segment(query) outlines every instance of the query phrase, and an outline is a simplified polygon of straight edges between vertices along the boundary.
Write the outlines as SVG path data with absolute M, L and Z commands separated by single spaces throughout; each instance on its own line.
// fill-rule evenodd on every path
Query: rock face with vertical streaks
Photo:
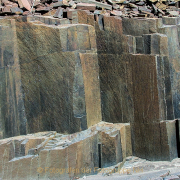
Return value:
M 173 100 L 174 92 L 172 88 L 174 83 L 178 82 L 178 78 L 173 75 L 171 61 L 171 57 L 176 55 L 169 50 L 172 49 L 178 38 L 176 33 L 172 35 L 177 38 L 172 38 L 161 29 L 167 28 L 163 24 L 165 19 L 148 18 L 150 19 L 131 19 L 125 18 L 121 19 L 111 17 L 103 16 L 103 28 L 101 23 L 98 21 L 90 21 L 92 16 L 82 11 L 78 11 L 78 17 L 79 23 L 85 23 L 93 25 L 95 27 L 97 39 L 97 48 L 100 73 L 100 82 L 102 113 L 102 120 L 115 123 L 119 122 L 123 123 L 127 122 L 131 122 L 132 146 L 134 155 L 151 160 L 170 160 L 177 157 L 177 152 L 176 143 L 171 147 L 167 140 L 168 136 L 168 123 L 163 128 L 161 121 L 166 120 L 172 120 L 176 117 L 175 112 L 176 107 Z M 175 135 L 171 137 L 173 142 L 176 142 L 176 126 L 174 122 L 172 131 Z M 171 30 L 171 25 L 167 27 Z M 172 30 L 176 27 L 172 26 Z M 168 146 L 168 150 L 164 148 Z M 170 156 L 170 151 L 173 151 Z
M 101 112 L 99 82 L 99 71 L 94 32 L 91 26 L 87 25 L 75 25 L 53 26 L 44 25 L 37 22 L 27 22 L 26 18 L 19 18 L 16 20 L 1 20 L 2 28 L 6 21 L 17 30 L 8 38 L 13 39 L 16 44 L 12 44 L 10 40 L 8 41 L 3 34 L 2 36 L 5 42 L 10 42 L 7 46 L 2 43 L 2 49 L 4 54 L 3 59 L 7 64 L 6 67 L 12 66 L 16 56 L 17 65 L 20 69 L 10 70 L 14 73 L 18 73 L 22 77 L 18 80 L 21 95 L 15 94 L 17 90 L 14 86 L 18 85 L 15 81 L 13 84 L 12 77 L 7 76 L 8 81 L 12 81 L 2 85 L 2 90 L 4 94 L 4 88 L 8 87 L 6 94 L 7 107 L 3 112 L 7 113 L 6 118 L 4 114 L 1 115 L 6 119 L 0 121 L 5 127 L 2 126 L 2 137 L 6 137 L 35 132 L 50 130 L 55 130 L 63 133 L 71 133 L 87 129 L 89 127 L 101 121 Z M 13 121 L 11 116 L 15 116 L 15 110 L 24 111 L 20 106 L 19 110 L 15 101 L 18 96 L 23 96 L 22 106 L 25 108 L 25 115 L 21 119 L 17 117 L 20 122 Z M 11 45 L 13 48 L 7 48 Z M 90 77 L 92 81 L 88 81 Z M 90 105 L 94 103 L 94 107 Z M 8 33 L 8 31 L 4 31 L 3 32 Z M 15 98 L 10 96 L 15 96 Z
M 5 139 L 0 147 L 3 159 L 1 163 L 1 176 L 6 179 L 14 177 L 25 178 L 32 176 L 36 178 L 58 178 L 60 174 L 63 179 L 72 178 L 76 175 L 88 174 L 92 172 L 79 172 L 77 168 L 88 168 L 86 170 L 103 167 L 109 167 L 121 162 L 129 155 L 133 155 L 150 160 L 171 160 L 178 156 L 179 138 L 179 121 L 174 119 L 179 117 L 179 65 L 179 17 L 148 18 L 144 19 L 115 17 L 102 14 L 95 16 L 83 10 L 76 10 L 72 11 L 67 9 L 67 18 L 60 19 L 44 16 L 8 17 L 0 19 L 0 51 L 1 55 L 0 66 L 0 135 L 2 139 L 14 136 L 45 131 L 50 131 L 50 135 L 31 139 L 11 140 Z M 66 169 L 73 167 L 76 171 L 65 172 L 51 173 L 46 167 L 53 169 L 53 164 L 57 164 L 60 169 Z M 22 163 L 29 168 L 30 174 L 26 174 L 23 170 Z M 20 167 L 18 171 L 13 167 Z M 10 168 L 13 174 L 9 174 Z M 106 122 L 104 126 L 101 121 Z M 61 156 L 61 161 L 57 158 Z

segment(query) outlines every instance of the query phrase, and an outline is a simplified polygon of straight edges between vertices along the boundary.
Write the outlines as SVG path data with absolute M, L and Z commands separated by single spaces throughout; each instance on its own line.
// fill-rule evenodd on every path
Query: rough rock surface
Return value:
M 79 9 L 88 11 L 95 16 L 98 16 L 102 14 L 105 14 L 109 16 L 126 17 L 132 18 L 135 17 L 152 17 L 150 18 L 166 16 L 172 17 L 175 16 L 179 16 L 179 4 L 178 0 L 170 0 L 172 1 L 163 0 L 159 1 L 155 0 L 119 0 L 115 1 L 111 0 L 59 0 L 15 0 L 17 1 L 9 0 L 2 0 L 0 3 L 1 7 L 0 8 L 0 14 L 5 16 L 10 15 L 14 15 L 19 16 L 17 15 L 40 14 L 44 14 L 52 16 L 57 18 L 61 18 L 65 17 L 66 11 L 70 9 L 71 10 Z
M 0 23 L 3 26 L 1 35 L 2 41 L 2 76 L 5 76 L 2 81 L 2 91 L 5 95 L 1 96 L 2 100 L 1 129 L 1 133 L 2 137 L 6 137 L 35 132 L 50 130 L 55 130 L 59 132 L 71 133 L 84 130 L 102 120 L 101 115 L 99 78 L 99 70 L 97 56 L 95 33 L 93 28 L 88 25 L 75 25 L 69 24 L 62 26 L 48 26 L 38 21 L 32 22 L 23 22 L 24 20 L 20 18 L 16 21 L 12 19 L 2 19 Z M 11 71 L 7 73 L 3 69 Z
M 86 174 L 92 174 L 97 173 L 99 167 L 106 167 L 111 166 L 123 161 L 127 157 L 132 155 L 131 136 L 129 124 L 115 124 L 102 122 L 84 131 L 69 135 L 65 135 L 54 132 L 41 132 L 34 134 L 30 134 L 23 136 L 19 136 L 0 140 L 0 178 L 5 179 L 71 179 L 77 176 L 82 177 Z M 110 144 L 112 148 L 109 148 Z
M 2 31 L 1 37 L 2 41 L 2 76 L 1 93 L 5 95 L 1 97 L 1 137 L 6 137 L 49 130 L 61 133 L 72 133 L 84 130 L 101 121 L 116 123 L 131 123 L 132 145 L 133 155 L 151 160 L 171 160 L 177 156 L 176 121 L 163 121 L 178 118 L 178 106 L 176 106 L 178 102 L 179 90 L 177 87 L 179 83 L 178 74 L 179 74 L 178 65 L 179 17 L 171 17 L 139 19 L 120 18 L 103 15 L 94 20 L 94 16 L 83 10 L 76 11 L 67 11 L 67 19 L 60 19 L 43 16 L 9 17 L 0 19 Z
M 132 157 L 127 157 L 125 162 L 121 169 L 116 168 L 120 165 L 112 166 L 113 167 L 99 169 L 97 175 L 84 176 L 83 178 L 78 178 L 81 179 L 97 180 L 106 179 L 110 179 L 114 180 L 118 179 L 125 180 L 148 180 L 146 179 L 155 180 L 175 180 L 175 179 L 179 180 L 180 178 L 180 169 L 179 171 L 180 163 L 180 159 L 178 158 L 177 158 L 170 162 L 166 161 L 155 161 L 153 162 L 138 158 L 139 157 L 134 157 L 130 156 Z

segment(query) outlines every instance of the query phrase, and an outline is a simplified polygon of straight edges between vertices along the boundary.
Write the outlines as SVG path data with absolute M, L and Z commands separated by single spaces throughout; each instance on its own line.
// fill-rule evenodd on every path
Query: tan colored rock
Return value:
M 76 6 L 77 9 L 85 10 L 94 11 L 96 9 L 96 5 L 94 4 L 82 3 L 78 3 Z
M 123 14 L 121 13 L 123 12 L 114 10 L 110 12 L 112 13 L 110 14 L 117 16 L 121 16 Z
M 158 2 L 154 5 L 156 5 L 156 7 L 162 10 L 166 10 L 166 6 L 167 7 L 165 4 Z
M 79 53 L 80 57 L 83 71 L 84 71 L 84 76 L 83 74 L 85 91 L 86 107 L 87 119 L 88 119 L 87 123 L 88 127 L 90 127 L 95 124 L 101 121 L 102 117 L 100 111 L 101 113 L 100 98 L 100 94 L 98 90 L 100 88 L 99 85 L 99 67 L 97 63 L 97 58 L 96 54 L 92 54 L 88 53 L 84 54 L 85 53 Z M 92 76 L 90 77 L 92 77 L 90 81 L 88 81 L 88 77 Z M 93 107 L 92 105 L 93 103 Z
M 4 140 L 0 140 L 0 152 L 3 154 L 0 154 L 1 161 L 0 162 L 0 178 L 7 179 L 24 179 L 28 178 L 39 179 L 48 179 L 46 178 L 54 179 L 58 178 L 65 179 L 71 179 L 76 176 L 80 177 L 96 173 L 99 167 L 99 159 L 101 156 L 101 163 L 102 167 L 106 167 L 107 163 L 114 164 L 118 163 L 122 161 L 121 147 L 122 145 L 125 157 L 129 153 L 127 149 L 130 138 L 128 132 L 124 131 L 130 124 L 115 124 L 102 122 L 94 126 L 93 126 L 87 130 L 77 133 L 69 135 L 64 135 L 53 132 L 45 132 L 34 134 L 30 134 L 25 136 L 21 136 L 10 138 Z M 17 153 L 14 152 L 18 150 L 13 149 L 13 145 L 15 142 L 15 149 L 18 146 L 17 141 L 26 148 L 25 153 L 20 155 L 20 157 L 16 157 Z M 32 155 L 26 154 L 28 148 L 38 149 L 38 147 L 42 147 L 36 155 Z M 100 152 L 103 154 L 99 154 L 98 148 L 101 147 L 97 144 L 101 144 L 102 151 Z M 121 139 L 121 133 L 123 140 Z M 110 156 L 114 158 L 112 160 Z M 127 150 L 127 154 L 125 151 Z

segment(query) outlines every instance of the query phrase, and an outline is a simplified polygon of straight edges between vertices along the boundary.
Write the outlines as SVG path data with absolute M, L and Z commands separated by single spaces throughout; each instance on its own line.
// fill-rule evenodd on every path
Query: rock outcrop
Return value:
M 178 120 L 173 120 L 179 117 L 179 50 L 179 17 L 170 17 L 141 19 L 137 18 L 131 19 L 100 15 L 94 19 L 94 15 L 82 10 L 68 10 L 66 19 L 60 19 L 43 16 L 9 17 L 0 19 L 1 62 L 0 115 L 0 130 L 1 138 L 37 133 L 43 131 L 54 131 L 65 134 L 75 133 L 81 135 L 73 140 L 72 135 L 68 136 L 73 143 L 68 144 L 67 148 L 61 146 L 61 151 L 47 151 L 54 142 L 47 144 L 42 139 L 48 140 L 44 136 L 32 143 L 24 139 L 17 143 L 17 150 L 20 146 L 22 151 L 13 153 L 25 156 L 16 160 L 16 156 L 9 153 L 14 146 L 15 141 L 11 144 L 5 143 L 3 147 L 9 147 L 8 156 L 6 163 L 6 170 L 2 170 L 3 177 L 9 178 L 9 168 L 18 163 L 33 164 L 30 170 L 36 179 L 37 174 L 35 174 L 37 161 L 44 170 L 43 164 L 56 162 L 59 167 L 65 168 L 74 167 L 78 168 L 86 167 L 84 163 L 88 163 L 87 168 L 93 168 L 97 165 L 101 167 L 107 167 L 122 161 L 128 154 L 151 160 L 171 160 L 178 157 L 179 137 Z M 122 139 L 121 132 L 126 130 L 117 125 L 110 125 L 116 127 L 118 131 L 109 130 L 109 134 L 102 131 L 100 140 L 98 140 L 99 134 L 93 127 L 101 121 L 112 123 L 124 123 L 123 127 L 130 123 L 127 138 L 131 138 L 132 144 L 126 149 L 123 144 L 130 143 L 126 138 Z M 73 177 L 75 173 L 63 174 L 63 178 Z M 45 157 L 52 153 L 59 155 L 51 155 L 52 159 L 47 161 Z M 18 177 L 30 177 L 24 171 Z M 90 154 L 81 162 L 83 157 L 82 152 Z M 29 149 L 24 148 L 26 143 L 30 143 Z M 42 157 L 42 163 L 37 159 Z M 91 137 L 90 130 L 94 133 Z M 54 177 L 51 173 L 48 177 Z M 56 158 L 62 157 L 60 161 Z M 37 149 L 38 144 L 41 144 Z
M 121 161 L 132 154 L 130 126 L 129 124 L 115 124 L 102 122 L 84 131 L 69 135 L 65 135 L 54 132 L 41 132 L 34 134 L 30 134 L 23 136 L 19 136 L 0 140 L 0 177 L 3 179 L 46 179 L 50 178 L 57 179 L 55 178 L 64 179 L 71 179 L 76 176 L 82 177 L 84 175 L 96 174 L 99 168 L 102 168 L 114 165 Z
M 54 130 L 61 132 L 71 133 L 87 129 L 89 127 L 101 121 L 100 89 L 99 84 L 99 71 L 96 47 L 95 33 L 92 27 L 88 25 L 76 25 L 50 26 L 35 22 L 24 22 L 21 18 L 16 20 L 2 20 L 1 23 L 3 28 L 4 23 L 9 23 L 10 32 L 7 36 L 12 32 L 12 26 L 16 29 L 14 37 L 14 44 L 8 41 L 14 49 L 7 56 L 5 49 L 3 52 L 2 60 L 6 63 L 5 68 L 9 69 L 14 73 L 21 74 L 21 79 L 17 80 L 19 84 L 17 84 L 13 78 L 18 78 L 15 74 L 12 78 L 7 76 L 10 85 L 8 86 L 6 80 L 2 85 L 2 93 L 6 93 L 3 88 L 10 87 L 11 89 L 5 94 L 11 96 L 12 102 L 8 96 L 2 106 L 7 105 L 5 112 L 2 116 L 1 122 L 3 124 L 1 132 L 6 137 L 35 132 L 50 130 Z M 17 119 L 14 118 L 13 111 L 21 113 Z M 11 69 L 11 66 L 14 66 L 16 59 L 18 68 Z M 20 96 L 25 98 L 20 103 L 17 98 Z M 7 47 L 9 52 L 10 50 L 7 45 L 2 44 L 2 49 Z M 6 36 L 1 35 L 5 40 L 2 42 L 7 42 Z M 23 107 L 18 107 L 17 103 L 19 103 Z M 9 33 L 5 29 L 3 33 Z M 12 34 L 7 38 L 11 38 Z M 19 90 L 14 86 L 18 86 Z M 32 119 L 29 121 L 26 119 Z

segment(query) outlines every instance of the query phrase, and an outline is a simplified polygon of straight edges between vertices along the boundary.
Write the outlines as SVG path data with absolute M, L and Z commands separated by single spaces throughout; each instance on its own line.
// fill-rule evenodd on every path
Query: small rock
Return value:
M 55 14 L 54 15 L 55 18 L 63 18 L 63 8 L 59 7 L 58 8 Z
M 121 16 L 122 15 L 122 11 L 118 11 L 115 10 L 111 11 L 111 14 L 117 16 Z
M 115 4 L 113 4 L 113 9 L 119 9 L 121 7 L 119 5 Z
M 77 9 L 85 10 L 94 11 L 96 10 L 96 5 L 95 4 L 83 3 L 78 3 L 76 6 Z
M 131 155 L 130 157 L 126 157 L 126 161 L 128 161 L 132 160 L 133 157 Z
M 97 15 L 101 14 L 101 11 L 100 10 L 96 10 L 95 9 L 94 14 Z
M 178 16 L 179 15 L 179 11 L 169 11 L 169 14 L 173 16 Z
M 129 5 L 129 7 L 133 8 L 137 8 L 139 7 L 132 3 L 127 4 Z
M 145 3 L 144 1 L 139 1 L 141 2 L 137 2 L 136 5 L 142 6 L 146 4 Z
M 162 10 L 166 10 L 167 6 L 165 4 L 158 2 L 157 1 L 156 6 L 157 8 Z
M 162 179 L 165 180 L 179 180 L 179 177 L 175 175 L 171 175 L 167 176 L 164 178 Z

